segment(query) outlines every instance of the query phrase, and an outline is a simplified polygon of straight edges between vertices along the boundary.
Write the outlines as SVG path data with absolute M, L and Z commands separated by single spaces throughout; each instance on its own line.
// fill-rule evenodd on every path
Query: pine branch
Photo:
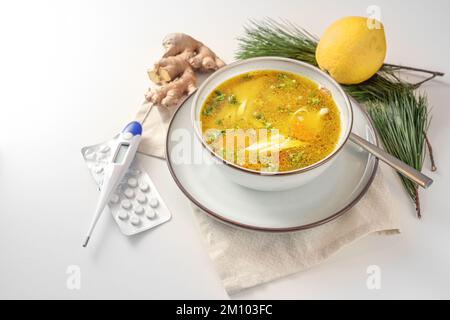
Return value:
M 392 90 L 384 101 L 375 101 L 367 103 L 367 109 L 386 150 L 391 154 L 418 170 L 422 170 L 425 152 L 426 131 L 428 127 L 428 122 L 427 99 L 423 94 L 415 95 L 412 89 Z M 409 195 L 416 205 L 416 210 L 419 217 L 421 216 L 420 204 L 418 190 L 418 186 L 410 180 L 400 175 L 400 177 Z
M 317 40 L 305 30 L 285 21 L 283 23 L 277 22 L 271 19 L 266 19 L 259 22 L 251 20 L 248 26 L 244 27 L 245 31 L 245 35 L 237 40 L 239 48 L 236 54 L 236 59 L 244 59 L 263 56 L 276 56 L 290 58 L 300 60 L 308 63 L 317 66 L 315 55 Z

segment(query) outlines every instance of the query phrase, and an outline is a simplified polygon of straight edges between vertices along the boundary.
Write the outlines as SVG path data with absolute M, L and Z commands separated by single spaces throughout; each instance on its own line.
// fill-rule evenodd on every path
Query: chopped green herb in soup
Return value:
M 278 160 L 277 171 L 289 171 L 305 167 L 320 161 L 332 152 L 338 140 L 340 132 L 340 119 L 339 112 L 328 90 L 319 87 L 313 82 L 303 77 L 290 73 L 270 70 L 245 73 L 228 80 L 217 87 L 207 98 L 201 110 L 202 131 L 206 141 L 218 155 L 223 156 L 231 154 L 231 159 L 242 167 L 260 171 L 265 170 L 272 165 L 266 156 L 258 156 L 256 160 L 249 157 L 247 153 L 252 150 L 263 150 L 270 155 L 271 149 L 275 144 Z M 235 143 L 231 149 L 227 147 L 227 131 L 231 129 L 245 131 L 252 129 L 258 132 L 257 139 L 245 138 L 243 144 Z M 261 128 L 267 130 L 267 136 L 261 137 L 259 134 Z M 237 161 L 238 155 L 244 155 L 244 160 Z

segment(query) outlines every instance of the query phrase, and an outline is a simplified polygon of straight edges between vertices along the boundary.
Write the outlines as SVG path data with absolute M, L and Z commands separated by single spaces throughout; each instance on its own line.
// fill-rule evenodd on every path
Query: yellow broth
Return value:
M 205 142 L 220 156 L 236 163 L 242 167 L 260 171 L 288 171 L 306 167 L 319 161 L 331 153 L 335 147 L 340 133 L 340 119 L 339 112 L 328 90 L 303 77 L 291 73 L 272 70 L 262 70 L 245 73 L 230 79 L 219 85 L 206 99 L 201 110 L 201 126 Z M 246 136 L 241 144 L 237 143 L 236 136 L 256 129 L 256 139 Z M 257 158 L 251 158 L 248 154 L 249 150 L 258 150 Z M 273 156 L 276 152 L 277 164 L 273 165 Z M 230 143 L 232 139 L 234 144 L 227 144 L 227 137 Z M 267 133 L 261 134 L 264 128 Z M 229 135 L 234 131 L 237 135 Z M 265 157 L 261 151 L 265 151 Z

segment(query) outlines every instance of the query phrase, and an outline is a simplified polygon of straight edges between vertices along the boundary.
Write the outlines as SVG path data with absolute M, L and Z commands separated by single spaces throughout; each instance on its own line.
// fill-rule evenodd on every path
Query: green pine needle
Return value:
M 398 78 L 397 74 L 397 70 L 388 66 L 383 66 L 376 74 L 369 79 L 359 84 L 353 85 L 343 85 L 344 90 L 357 101 L 362 103 L 375 100 L 384 101 L 390 96 L 390 92 L 407 89 L 415 89 L 415 85 L 410 83 L 405 82 Z
M 362 83 L 355 85 L 343 85 L 344 90 L 358 102 L 367 104 L 369 114 L 380 136 L 386 150 L 393 155 L 420 171 L 424 162 L 426 131 L 428 126 L 427 100 L 424 95 L 415 96 L 414 91 L 419 85 L 406 82 L 398 78 L 398 71 L 404 68 L 399 66 L 384 65 L 373 77 Z M 287 21 L 278 22 L 271 19 L 266 19 L 261 21 L 250 21 L 249 25 L 245 27 L 245 33 L 243 37 L 238 38 L 238 50 L 236 54 L 236 59 L 244 59 L 265 56 L 276 56 L 296 59 L 317 66 L 315 55 L 318 39 L 306 31 Z M 420 208 L 417 185 L 401 175 L 401 180 L 407 192 L 416 205 L 417 214 L 420 218 Z M 414 68 L 403 67 L 409 70 L 414 70 Z M 437 73 L 429 79 L 440 74 Z
M 299 28 L 288 22 L 279 23 L 271 19 L 266 19 L 260 22 L 251 20 L 249 26 L 245 27 L 245 37 L 238 38 L 239 48 L 236 54 L 236 59 L 244 59 L 265 56 L 276 56 L 296 59 L 317 66 L 317 62 L 315 56 L 317 41 L 314 37 L 305 30 Z
M 389 95 L 385 97 L 385 101 L 376 101 L 367 103 L 367 109 L 386 150 L 391 154 L 418 170 L 421 171 L 423 165 L 425 154 L 425 136 L 429 123 L 428 119 L 427 102 L 425 95 L 421 94 L 415 95 L 413 90 L 407 89 L 401 90 L 393 90 Z M 399 175 L 409 195 L 415 204 L 418 216 L 421 217 L 418 193 L 418 186 L 410 180 L 401 175 Z

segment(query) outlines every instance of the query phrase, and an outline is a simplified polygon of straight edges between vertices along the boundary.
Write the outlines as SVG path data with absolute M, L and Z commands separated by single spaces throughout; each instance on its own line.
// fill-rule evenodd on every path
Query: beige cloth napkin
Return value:
M 316 228 L 302 231 L 287 233 L 266 233 L 244 230 L 226 225 L 212 218 L 193 205 L 195 215 L 198 221 L 201 233 L 207 245 L 208 253 L 215 265 L 226 291 L 230 294 L 304 270 L 322 262 L 343 247 L 369 234 L 377 232 L 384 234 L 399 233 L 399 226 L 390 209 L 392 198 L 382 172 L 379 170 L 368 192 L 355 207 L 339 218 Z M 164 158 L 165 138 L 170 117 L 176 108 L 168 109 L 160 107 L 153 107 L 143 126 L 144 133 L 139 152 L 149 155 Z M 136 116 L 136 120 L 142 120 L 150 104 L 144 102 L 139 109 Z
M 144 101 L 139 108 L 134 120 L 142 123 L 143 135 L 139 147 L 138 152 L 148 155 L 165 159 L 165 140 L 171 117 L 178 106 L 168 108 L 156 105 L 152 106 L 150 102 Z M 146 117 L 147 112 L 150 107 L 152 108 Z M 145 118 L 144 124 L 141 121 Z

